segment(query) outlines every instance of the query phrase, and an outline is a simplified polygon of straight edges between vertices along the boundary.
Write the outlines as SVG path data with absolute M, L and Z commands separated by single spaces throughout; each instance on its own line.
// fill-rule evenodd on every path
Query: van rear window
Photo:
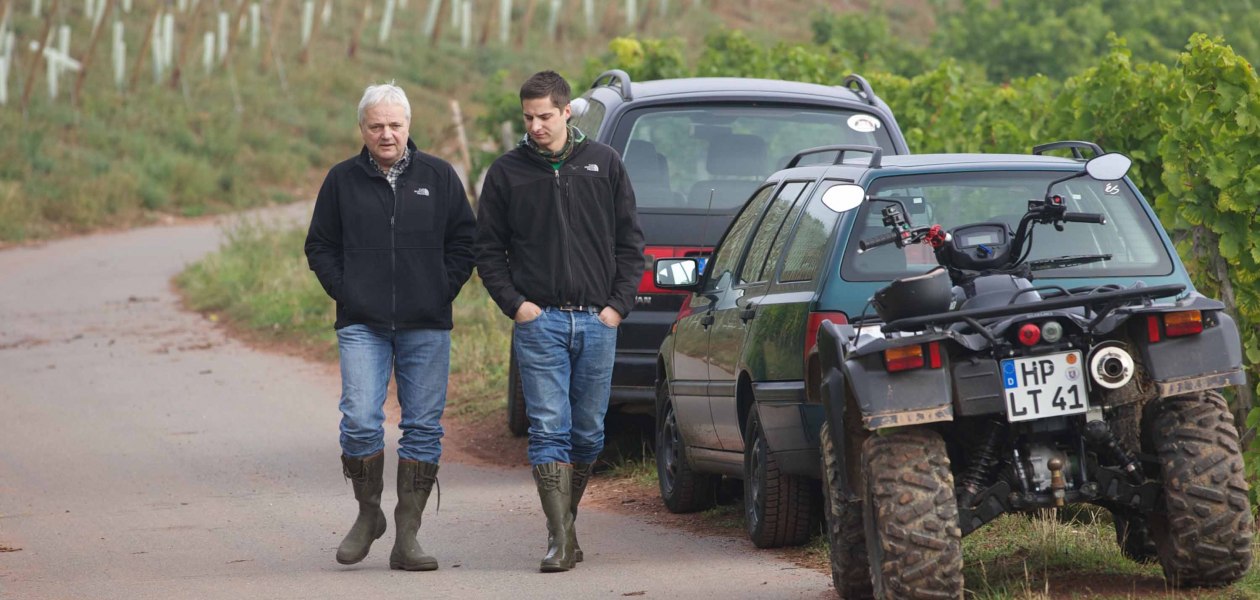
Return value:
M 781 169 L 800 150 L 824 145 L 847 144 L 877 145 L 890 154 L 895 151 L 885 125 L 874 115 L 839 109 L 774 105 L 691 105 L 658 107 L 631 112 L 621 123 L 614 143 L 623 156 L 640 209 L 660 208 L 729 211 L 741 206 L 769 174 Z M 835 158 L 825 154 L 806 158 L 801 164 Z

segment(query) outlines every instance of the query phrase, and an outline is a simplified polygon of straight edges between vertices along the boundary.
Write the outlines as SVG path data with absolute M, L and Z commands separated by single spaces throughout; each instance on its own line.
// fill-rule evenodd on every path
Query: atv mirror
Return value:
M 838 213 L 846 212 L 859 206 L 865 197 L 865 190 L 860 186 L 853 184 L 838 184 L 831 187 L 824 192 L 822 202 L 825 206 Z
M 1097 156 L 1087 162 L 1084 169 L 1093 179 L 1101 181 L 1111 181 L 1118 180 L 1124 177 L 1132 163 L 1130 158 L 1120 153 L 1113 152 Z
M 665 258 L 656 261 L 654 267 L 654 282 L 657 287 L 665 289 L 687 289 L 696 285 L 699 279 L 700 268 L 698 260 L 694 258 Z

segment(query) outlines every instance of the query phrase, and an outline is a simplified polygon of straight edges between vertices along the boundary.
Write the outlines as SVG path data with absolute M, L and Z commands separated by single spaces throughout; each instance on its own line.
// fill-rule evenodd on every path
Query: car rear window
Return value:
M 620 123 L 613 143 L 623 156 L 640 209 L 658 208 L 727 211 L 741 206 L 768 175 L 782 168 L 800 150 L 824 145 L 847 144 L 877 145 L 887 153 L 895 152 L 887 127 L 874 115 L 836 108 L 771 105 L 690 105 L 655 107 L 630 112 Z
M 1034 227 L 1029 260 L 1074 255 L 1111 254 L 1111 260 L 1069 267 L 1037 271 L 1038 278 L 1065 277 L 1157 276 L 1172 273 L 1172 262 L 1155 225 L 1125 181 L 1103 182 L 1084 177 L 1054 185 L 1053 193 L 1064 196 L 1069 212 L 1101 213 L 1106 217 L 1106 224 L 1065 223 L 1061 232 L 1046 224 Z M 1013 232 L 1031 200 L 1043 199 L 1048 183 L 1065 175 L 1063 171 L 991 171 L 979 172 L 883 177 L 868 185 L 868 195 L 902 200 L 913 226 L 939 224 L 948 229 L 969 223 L 1002 222 Z M 867 202 L 861 208 L 846 248 L 841 271 L 844 279 L 852 281 L 880 281 L 924 272 L 937 264 L 930 248 L 922 244 L 899 249 L 890 244 L 860 254 L 857 250 L 859 240 L 886 233 L 879 210 L 886 204 Z

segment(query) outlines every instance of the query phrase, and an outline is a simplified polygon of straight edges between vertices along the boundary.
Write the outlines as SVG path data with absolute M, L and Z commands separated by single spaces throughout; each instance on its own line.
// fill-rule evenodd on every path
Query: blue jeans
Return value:
M 554 462 L 573 463 L 594 463 L 604 446 L 604 419 L 608 405 L 617 334 L 617 330 L 604 324 L 594 312 L 569 312 L 547 307 L 535 320 L 514 326 L 513 344 L 528 417 L 530 421 L 528 455 L 532 466 Z
M 340 439 L 343 454 L 349 457 L 367 457 L 384 449 L 384 404 L 391 372 L 395 375 L 401 412 L 400 428 L 402 433 L 398 455 L 402 459 L 439 463 L 443 428 L 439 422 L 444 409 L 449 371 L 450 331 L 426 329 L 388 331 L 357 324 L 337 330 L 342 380 Z

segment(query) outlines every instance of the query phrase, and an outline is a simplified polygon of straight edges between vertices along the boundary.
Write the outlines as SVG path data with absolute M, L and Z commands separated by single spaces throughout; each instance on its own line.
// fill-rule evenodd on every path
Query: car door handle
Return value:
M 710 326 L 715 322 L 714 314 L 710 313 L 705 315 L 700 318 L 700 323 L 702 327 L 706 328 Z

